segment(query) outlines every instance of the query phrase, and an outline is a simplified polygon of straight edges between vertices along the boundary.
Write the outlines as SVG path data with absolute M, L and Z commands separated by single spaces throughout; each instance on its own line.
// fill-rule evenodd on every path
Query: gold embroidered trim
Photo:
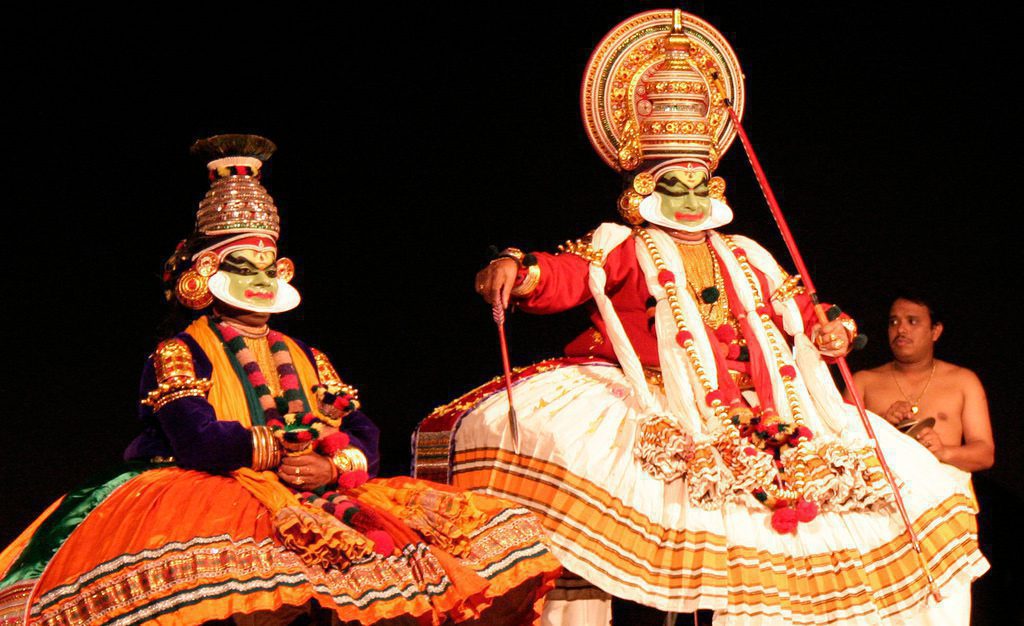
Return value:
M 186 397 L 206 397 L 212 384 L 211 380 L 197 378 L 191 353 L 186 343 L 179 339 L 171 339 L 159 344 L 153 355 L 153 362 L 158 386 L 147 394 L 140 404 L 152 407 L 154 411 L 158 411 L 172 401 Z
M 562 253 L 574 254 L 588 261 L 597 265 L 603 265 L 604 261 L 604 250 L 594 248 L 591 241 L 592 233 L 590 233 L 584 237 L 575 241 L 571 241 L 567 240 L 564 244 L 558 246 L 558 250 Z

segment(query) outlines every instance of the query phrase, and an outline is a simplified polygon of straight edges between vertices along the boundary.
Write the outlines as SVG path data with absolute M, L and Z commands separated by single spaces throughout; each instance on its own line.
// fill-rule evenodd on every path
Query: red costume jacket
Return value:
M 593 303 L 588 281 L 589 261 L 581 256 L 570 253 L 557 254 L 535 253 L 540 269 L 540 279 L 535 289 L 517 302 L 524 311 L 540 314 L 557 313 L 585 304 L 589 307 L 593 326 L 568 344 L 565 351 L 568 356 L 595 356 L 617 361 L 612 346 L 606 339 L 605 323 Z M 635 239 L 631 238 L 605 255 L 604 269 L 607 275 L 606 292 L 609 296 L 632 344 L 644 366 L 659 369 L 657 338 L 653 324 L 655 302 L 647 288 L 645 276 L 638 262 Z M 817 323 L 811 299 L 801 291 L 794 295 L 803 317 L 805 328 L 810 329 Z M 726 360 L 730 370 L 747 373 L 749 368 L 744 354 Z M 764 300 L 769 304 L 773 295 L 763 273 L 752 267 L 757 277 Z M 714 346 L 724 354 L 729 350 L 728 342 L 720 339 L 709 326 L 706 331 Z M 770 312 L 776 325 L 782 329 L 781 319 L 769 305 Z M 722 267 L 726 284 L 732 279 Z M 735 301 L 730 298 L 730 306 L 735 307 Z

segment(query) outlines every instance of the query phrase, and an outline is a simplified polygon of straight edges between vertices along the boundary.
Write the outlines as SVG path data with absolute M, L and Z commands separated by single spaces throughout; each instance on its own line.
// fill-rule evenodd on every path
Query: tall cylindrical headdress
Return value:
M 192 153 L 205 159 L 211 184 L 196 213 L 195 232 L 181 244 L 166 264 L 164 276 L 167 298 L 175 297 L 186 307 L 197 310 L 210 306 L 215 297 L 236 308 L 271 313 L 289 310 L 299 303 L 299 294 L 287 284 L 295 272 L 292 262 L 286 258 L 277 259 L 275 269 L 277 293 L 260 304 L 245 302 L 232 295 L 227 288 L 228 277 L 220 270 L 221 262 L 231 253 L 246 250 L 276 256 L 280 228 L 278 212 L 273 200 L 261 183 L 261 169 L 276 149 L 274 142 L 256 135 L 229 134 L 215 136 L 197 141 L 192 147 Z

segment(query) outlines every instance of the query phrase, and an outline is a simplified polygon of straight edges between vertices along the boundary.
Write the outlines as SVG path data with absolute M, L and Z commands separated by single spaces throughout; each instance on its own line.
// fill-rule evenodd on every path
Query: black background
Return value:
M 263 178 L 283 216 L 282 253 L 295 260 L 304 305 L 276 321 L 278 327 L 328 352 L 384 432 L 385 474 L 407 473 L 411 430 L 430 410 L 499 373 L 500 363 L 488 310 L 472 291 L 472 274 L 486 261 L 488 244 L 546 250 L 615 218 L 620 179 L 592 152 L 578 114 L 579 81 L 590 52 L 603 35 L 623 18 L 662 2 L 400 4 L 340 12 L 255 13 L 242 5 L 197 11 L 147 6 L 156 16 L 64 12 L 11 18 L 4 27 L 3 207 L 0 218 L 8 249 L 3 287 L 2 466 L 0 544 L 14 537 L 43 507 L 86 475 L 116 460 L 133 435 L 137 377 L 163 313 L 158 278 L 162 261 L 191 228 L 195 209 L 207 186 L 203 164 L 187 154 L 194 139 L 222 132 L 258 132 L 279 144 Z M 1017 107 L 1010 97 L 1019 64 L 1008 15 L 938 4 L 731 2 L 686 4 L 728 36 L 747 76 L 746 126 L 824 299 L 840 303 L 874 339 L 850 361 L 855 370 L 888 360 L 884 323 L 892 289 L 902 284 L 929 291 L 946 316 L 938 355 L 975 370 L 988 390 L 997 445 L 997 467 L 974 478 L 982 501 L 981 538 L 995 569 L 976 586 L 977 623 L 988 623 L 1011 597 L 1009 577 L 1022 550 L 1011 533 L 1022 502 L 1018 281 L 1019 183 Z M 724 230 L 753 236 L 782 259 L 788 258 L 738 143 L 719 167 L 736 220 Z M 548 319 L 514 315 L 507 330 L 515 364 L 555 354 L 585 323 L 572 313 Z

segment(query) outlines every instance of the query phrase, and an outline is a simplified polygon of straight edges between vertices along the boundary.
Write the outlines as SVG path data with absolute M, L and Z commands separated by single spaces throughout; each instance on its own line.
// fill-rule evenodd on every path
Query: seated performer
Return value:
M 168 260 L 164 276 L 168 299 L 187 308 L 195 319 L 182 332 L 159 344 L 143 370 L 140 413 L 144 431 L 126 450 L 127 465 L 58 501 L 0 556 L 0 624 L 195 624 L 209 621 L 259 623 L 435 624 L 481 620 L 487 623 L 522 624 L 537 621 L 543 595 L 561 569 L 544 545 L 542 530 L 533 514 L 496 499 L 404 477 L 368 480 L 378 467 L 377 429 L 360 410 L 355 390 L 342 382 L 326 355 L 268 327 L 269 317 L 298 306 L 299 293 L 287 283 L 295 271 L 289 259 L 277 257 L 278 215 L 272 200 L 258 180 L 261 166 L 275 146 L 256 136 L 225 135 L 198 142 L 195 148 L 209 156 L 211 188 L 199 207 L 195 231 Z
M 819 325 L 797 276 L 789 276 L 764 248 L 748 238 L 718 232 L 734 218 L 724 196 L 724 182 L 711 174 L 737 131 L 726 107 L 743 112 L 742 74 L 728 42 L 708 23 L 677 10 L 640 13 L 617 26 L 599 44 L 584 75 L 582 109 L 589 138 L 603 159 L 630 181 L 618 204 L 628 226 L 608 222 L 556 255 L 507 249 L 477 275 L 475 288 L 489 303 L 512 304 L 530 313 L 548 314 L 586 305 L 594 324 L 566 347 L 567 355 L 518 370 L 512 378 L 513 414 L 502 381 L 494 381 L 433 412 L 415 435 L 417 474 L 526 504 L 541 516 L 557 557 L 577 578 L 566 577 L 549 596 L 544 619 L 551 624 L 608 624 L 607 594 L 673 613 L 712 610 L 719 624 L 878 624 L 933 619 L 955 624 L 944 613 L 989 565 L 977 549 L 974 508 L 967 489 L 949 480 L 934 456 L 878 418 L 873 425 L 920 541 L 921 553 L 913 548 L 872 442 L 855 411 L 844 402 L 828 371 L 827 359 L 846 354 L 858 331 L 844 314 Z M 934 590 L 947 599 L 934 606 Z
M 971 370 L 934 358 L 935 343 L 943 332 L 943 325 L 928 302 L 918 297 L 901 295 L 893 301 L 889 314 L 888 337 L 894 360 L 876 368 L 857 372 L 854 377 L 856 389 L 867 408 L 913 436 L 939 460 L 967 472 L 989 469 L 994 463 L 994 444 L 985 391 L 978 377 Z M 850 398 L 850 389 L 844 396 Z

